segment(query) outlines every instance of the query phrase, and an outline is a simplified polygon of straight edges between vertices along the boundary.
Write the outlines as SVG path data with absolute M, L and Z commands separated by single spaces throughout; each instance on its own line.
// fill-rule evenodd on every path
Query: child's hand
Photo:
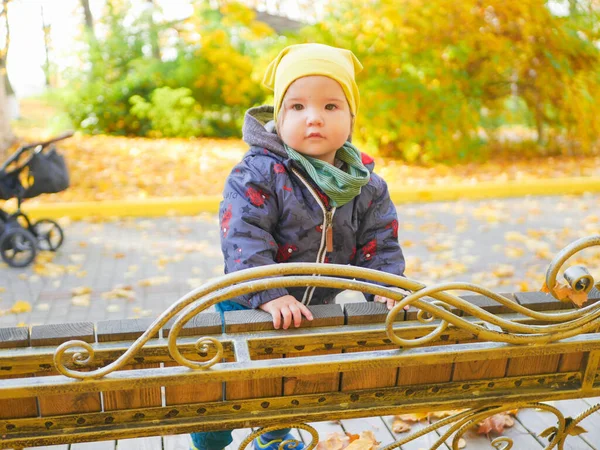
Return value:
M 388 310 L 392 310 L 396 304 L 396 300 L 377 295 L 373 298 L 375 302 L 385 303 L 387 304 L 387 308 Z M 410 294 L 411 293 L 404 290 L 405 289 L 397 288 L 390 288 L 397 291 L 403 294 L 405 296 L 404 297 Z M 408 310 L 409 309 L 409 305 L 404 306 L 404 310 Z
M 279 329 L 282 317 L 283 319 L 283 329 L 287 329 L 291 324 L 293 318 L 294 327 L 299 327 L 303 316 L 312 321 L 313 317 L 309 309 L 303 304 L 290 295 L 286 295 L 270 301 L 259 306 L 259 308 L 271 314 L 273 318 L 274 329 Z

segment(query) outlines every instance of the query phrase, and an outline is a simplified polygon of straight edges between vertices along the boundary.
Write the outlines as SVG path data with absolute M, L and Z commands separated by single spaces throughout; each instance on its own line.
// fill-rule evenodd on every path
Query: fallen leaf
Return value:
M 75 296 L 87 294 L 91 294 L 92 293 L 92 289 L 90 287 L 86 286 L 79 286 L 81 287 L 76 287 L 72 289 L 71 293 Z
M 110 300 L 122 298 L 132 301 L 135 300 L 136 295 L 131 286 L 117 286 L 110 291 L 102 293 L 101 297 L 106 300 Z
M 428 418 L 430 413 L 425 412 L 427 413 L 418 413 L 404 414 L 396 415 L 393 419 L 398 419 L 407 422 L 418 422 L 420 421 Z
M 89 306 L 90 304 L 91 299 L 91 295 L 86 293 L 87 294 L 75 295 L 71 298 L 71 303 L 76 306 Z
M 393 421 L 392 426 L 392 431 L 395 433 L 403 433 L 408 431 L 411 429 L 411 425 L 404 421 L 396 417 Z
M 153 277 L 145 279 L 138 281 L 138 285 L 141 286 L 145 287 L 154 286 L 167 283 L 167 282 L 171 280 L 169 276 L 156 276 L 158 277 Z
M 349 442 L 349 438 L 345 434 L 338 432 L 328 434 L 325 440 L 320 440 L 315 450 L 340 450 L 344 449 L 348 446 Z
M 587 302 L 588 298 L 588 293 L 581 291 L 575 291 L 570 285 L 559 283 L 557 280 L 556 284 L 552 290 L 549 289 L 545 282 L 542 284 L 541 292 L 550 293 L 551 295 L 553 290 L 554 296 L 563 302 L 568 302 L 570 301 L 580 308 Z
M 29 302 L 21 300 L 17 300 L 13 305 L 9 311 L 10 313 L 17 314 L 28 312 L 32 310 L 31 304 Z
M 493 431 L 499 434 L 503 432 L 505 427 L 512 427 L 514 424 L 514 418 L 510 414 L 506 412 L 502 412 L 494 415 L 485 419 L 484 421 L 480 422 L 476 433 L 483 434 L 487 434 Z

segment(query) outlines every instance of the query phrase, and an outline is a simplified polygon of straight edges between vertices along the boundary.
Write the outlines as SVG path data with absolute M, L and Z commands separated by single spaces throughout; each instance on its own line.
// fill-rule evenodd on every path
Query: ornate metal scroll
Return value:
M 453 282 L 426 287 L 412 293 L 396 304 L 386 319 L 386 330 L 389 338 L 395 343 L 401 346 L 417 346 L 434 341 L 451 325 L 469 331 L 478 338 L 515 344 L 544 344 L 591 331 L 597 327 L 600 314 L 600 305 L 594 304 L 578 310 L 561 313 L 550 313 L 535 312 L 516 303 L 501 295 L 480 286 L 468 283 Z M 513 311 L 534 319 L 549 322 L 559 322 L 552 325 L 529 325 L 507 320 L 487 312 L 448 292 L 455 290 L 468 291 L 484 295 Z M 426 336 L 414 339 L 402 339 L 394 333 L 393 326 L 396 317 L 409 305 L 415 306 L 420 310 L 417 319 L 423 323 L 431 322 L 436 318 L 441 319 L 440 324 Z M 566 261 L 578 252 L 590 247 L 600 245 L 600 235 L 580 239 L 570 244 L 558 253 L 549 266 L 546 273 L 546 285 L 553 288 L 556 284 L 556 277 Z M 574 291 L 589 293 L 594 286 L 594 279 L 584 266 L 575 266 L 565 270 L 564 277 Z M 493 326 L 499 327 L 500 331 L 492 330 L 485 326 L 471 323 L 449 312 L 451 305 Z M 419 300 L 424 297 L 432 297 L 438 301 L 426 302 Z M 555 292 L 550 288 L 551 295 L 559 301 Z
M 194 369 L 206 370 L 220 361 L 223 355 L 223 346 L 219 340 L 211 337 L 200 338 L 196 343 L 196 348 L 205 353 L 213 346 L 215 355 L 208 361 L 202 362 L 189 360 L 182 355 L 177 347 L 177 342 L 181 329 L 192 317 L 219 302 L 257 291 L 281 287 L 309 286 L 356 290 L 397 300 L 397 304 L 388 315 L 386 322 L 386 331 L 392 341 L 401 347 L 422 345 L 436 340 L 450 325 L 468 331 L 480 339 L 515 344 L 542 344 L 556 341 L 593 330 L 600 324 L 600 303 L 577 310 L 565 312 L 547 313 L 533 311 L 485 288 L 470 283 L 446 283 L 428 287 L 414 280 L 368 269 L 343 265 L 306 263 L 286 263 L 259 267 L 232 273 L 208 283 L 182 297 L 155 320 L 149 328 L 116 360 L 106 366 L 90 371 L 84 369 L 94 362 L 94 346 L 82 341 L 69 341 L 59 346 L 54 355 L 54 362 L 58 371 L 64 375 L 78 379 L 90 379 L 99 378 L 126 365 L 151 337 L 172 318 L 177 316 L 169 335 L 168 345 L 170 354 L 179 364 Z M 402 339 L 394 333 L 393 325 L 395 317 L 409 304 L 419 309 L 418 320 L 425 324 L 439 318 L 439 323 L 433 331 L 422 337 L 414 339 Z M 529 325 L 494 315 L 448 292 L 452 290 L 464 290 L 485 295 L 516 313 L 549 324 L 543 325 Z M 583 249 L 600 244 L 600 235 L 575 241 L 560 252 L 550 265 L 547 274 L 547 282 L 554 282 L 561 266 L 570 256 Z M 570 271 L 569 276 L 576 289 L 591 289 L 594 279 L 581 269 L 576 272 Z M 488 326 L 466 320 L 451 312 L 452 306 L 480 320 Z M 66 367 L 64 359 L 68 351 L 76 369 Z M 413 293 L 406 296 L 394 289 L 398 287 Z M 424 301 L 423 297 L 431 297 L 435 301 Z
M 268 432 L 285 428 L 293 428 L 302 429 L 310 433 L 311 437 L 311 442 L 304 447 L 305 450 L 311 450 L 315 448 L 319 441 L 318 432 L 311 426 L 304 424 L 285 424 L 283 425 L 279 425 L 264 427 L 257 430 L 245 438 L 240 445 L 239 450 L 243 450 L 257 438 L 263 434 Z M 278 447 L 281 450 L 295 449 L 301 442 L 294 439 L 290 439 L 281 442 Z
M 484 420 L 496 414 L 516 409 L 523 409 L 534 408 L 549 412 L 555 415 L 558 421 L 557 426 L 546 429 L 539 436 L 548 440 L 545 450 L 550 450 L 556 447 L 559 450 L 563 450 L 566 439 L 570 436 L 580 435 L 584 431 L 578 424 L 587 417 L 600 409 L 600 404 L 594 406 L 585 411 L 575 418 L 565 417 L 556 407 L 543 403 L 532 403 L 522 404 L 517 403 L 506 405 L 498 405 L 462 411 L 453 415 L 440 420 L 387 446 L 380 450 L 392 450 L 450 424 L 449 428 L 442 434 L 430 448 L 430 450 L 436 450 L 448 439 L 454 434 L 452 441 L 452 449 L 457 450 L 459 446 L 459 441 L 468 430 L 476 426 Z M 513 440 L 508 437 L 501 436 L 492 440 L 491 444 L 498 450 L 510 450 L 514 444 Z

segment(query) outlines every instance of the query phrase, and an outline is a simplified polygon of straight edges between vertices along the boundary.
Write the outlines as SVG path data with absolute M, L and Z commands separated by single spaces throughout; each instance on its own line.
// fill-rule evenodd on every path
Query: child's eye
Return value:
M 299 111 L 303 109 L 303 105 L 301 104 L 294 104 L 290 107 L 294 110 Z
M 337 109 L 337 105 L 333 104 L 327 104 L 325 108 L 328 110 L 332 111 L 336 109 Z

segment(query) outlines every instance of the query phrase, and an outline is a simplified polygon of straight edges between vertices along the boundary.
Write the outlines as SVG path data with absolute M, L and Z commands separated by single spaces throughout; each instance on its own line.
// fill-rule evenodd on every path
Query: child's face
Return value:
M 336 151 L 343 146 L 350 136 L 352 120 L 351 112 L 342 88 L 336 80 L 323 76 L 307 76 L 296 80 L 291 84 L 286 93 L 279 112 L 278 131 L 281 138 L 287 145 L 302 154 L 333 164 Z

